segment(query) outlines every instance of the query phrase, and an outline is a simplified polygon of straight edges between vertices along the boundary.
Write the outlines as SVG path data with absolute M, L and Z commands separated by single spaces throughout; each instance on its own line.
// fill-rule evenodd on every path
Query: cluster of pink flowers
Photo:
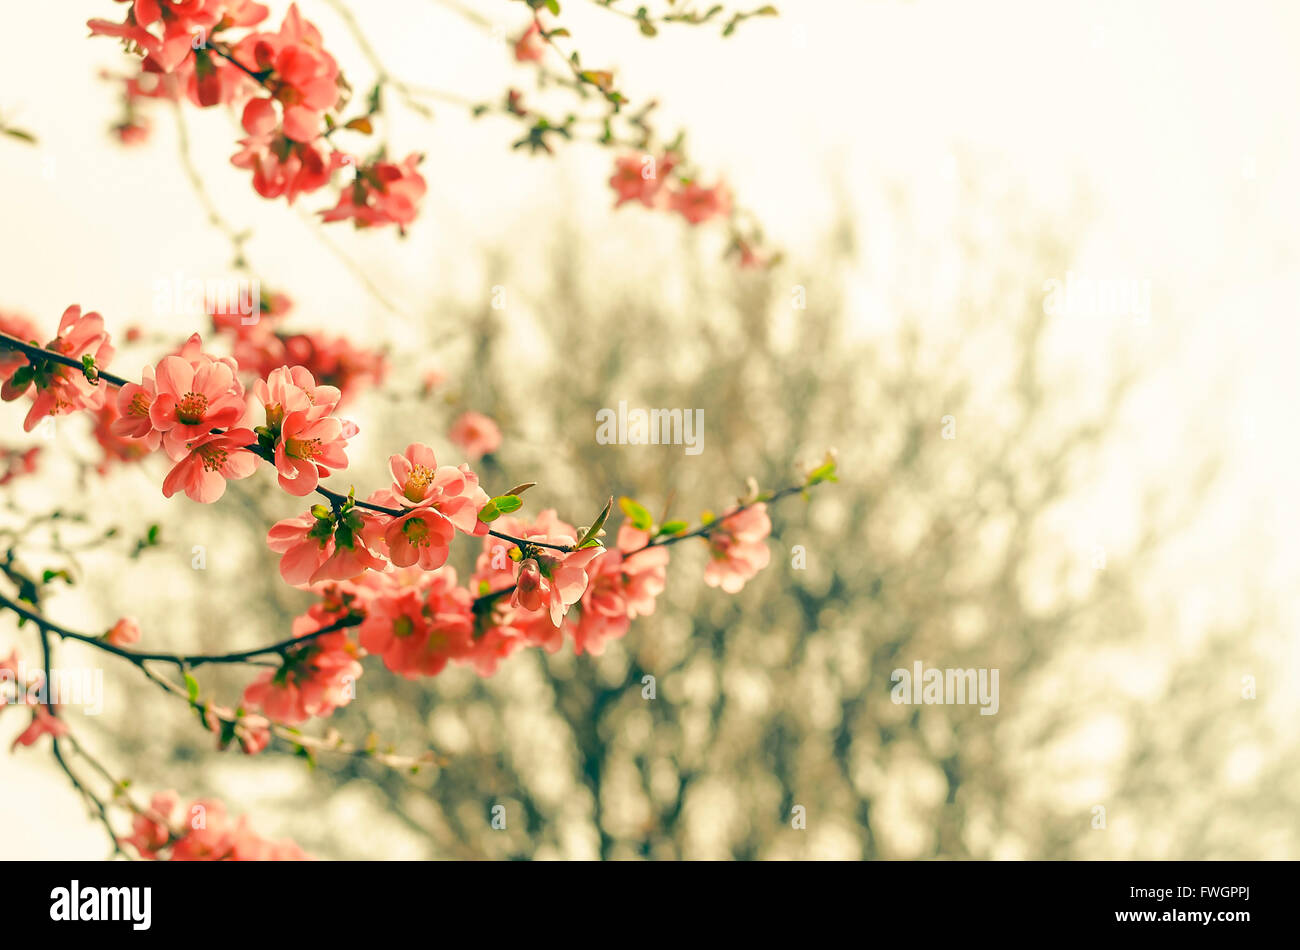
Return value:
M 332 414 L 341 398 L 341 392 L 335 387 L 317 384 L 309 371 L 299 366 L 283 366 L 272 371 L 265 381 L 259 379 L 254 386 L 254 398 L 261 404 L 265 414 L 265 424 L 256 430 L 262 444 L 272 452 L 281 487 L 292 495 L 303 496 L 315 491 L 321 477 L 328 476 L 332 470 L 345 468 L 348 462 L 345 452 L 347 441 L 358 432 L 355 424 L 339 419 Z
M 449 663 L 469 665 L 485 676 L 522 646 L 537 646 L 553 652 L 570 636 L 576 653 L 600 654 L 608 642 L 624 636 L 632 619 L 652 613 L 665 583 L 668 547 L 629 521 L 620 527 L 613 548 L 581 539 L 581 532 L 548 509 L 534 519 L 494 514 L 495 533 L 483 517 L 491 499 L 468 464 L 440 465 L 431 447 L 417 441 L 389 459 L 391 482 L 362 501 L 326 491 L 329 502 L 273 525 L 266 536 L 286 583 L 314 590 L 322 599 L 294 623 L 293 636 L 303 641 L 284 652 L 282 663 L 247 686 L 238 711 L 203 704 L 205 721 L 223 746 L 237 739 L 245 752 L 258 752 L 269 743 L 271 726 L 327 716 L 353 699 L 362 656 L 376 654 L 390 671 L 409 677 L 438 675 Z M 237 360 L 206 354 L 198 335 L 145 370 L 140 383 L 126 382 L 104 409 L 105 384 L 96 373 L 113 353 L 99 316 L 70 307 L 47 349 L 72 359 L 87 358 L 80 370 L 42 358 L 0 359 L 7 399 L 31 391 L 36 413 L 88 408 L 123 456 L 163 451 L 175 463 L 162 485 L 166 497 L 181 491 L 201 503 L 221 498 L 227 479 L 248 477 L 262 458 L 274 464 L 281 488 L 298 497 L 317 491 L 319 479 L 347 466 L 346 447 L 358 428 L 334 415 L 344 393 L 300 365 L 279 365 L 244 389 Z M 705 533 L 711 557 L 705 582 L 735 593 L 770 560 L 764 540 L 772 527 L 762 503 L 727 512 Z M 451 437 L 472 458 L 496 451 L 501 433 L 489 417 L 467 412 L 453 426 Z M 482 538 L 482 547 L 466 585 L 447 562 L 457 533 Z M 45 733 L 59 734 L 62 724 L 41 706 L 20 741 L 28 745 Z M 103 637 L 118 647 L 139 641 L 136 622 L 123 617 Z M 223 314 L 213 321 L 224 332 L 243 332 Z M 28 333 L 31 327 L 4 317 L 10 331 Z
M 269 12 L 267 8 L 250 0 L 115 0 L 130 4 L 125 20 L 121 23 L 100 19 L 91 19 L 88 23 L 92 33 L 118 37 L 134 45 L 143 53 L 147 62 L 158 71 L 169 74 L 189 61 L 196 45 L 221 28 L 233 26 L 245 27 L 255 25 L 265 19 Z
M 620 638 L 626 633 L 632 619 L 653 613 L 657 596 L 664 590 L 669 555 L 668 548 L 661 546 L 647 547 L 650 535 L 625 522 L 618 533 L 615 547 L 605 552 L 592 563 L 589 583 L 579 604 L 577 621 L 572 630 L 575 652 L 600 655 L 607 641 Z
M 708 535 L 708 543 L 711 559 L 705 573 L 705 581 L 709 586 L 718 587 L 729 593 L 738 593 L 747 581 L 769 564 L 770 552 L 763 540 L 770 535 L 771 523 L 763 502 L 720 517 L 719 527 Z
M 129 383 L 121 388 L 116 399 L 119 416 L 110 426 L 112 434 L 141 443 L 151 451 L 160 446 L 176 464 L 163 482 L 163 494 L 169 497 L 182 490 L 195 501 L 210 503 L 223 496 L 227 479 L 246 478 L 255 471 L 258 458 L 246 449 L 257 440 L 251 429 L 236 427 L 246 413 L 243 385 L 237 380 L 234 360 L 214 358 L 202 352 L 199 336 L 194 334 L 179 355 L 167 355 L 154 367 L 146 368 L 141 383 Z
M 94 421 L 92 433 L 103 454 L 96 466 L 96 471 L 101 475 L 105 474 L 116 464 L 132 464 L 148 457 L 157 446 L 149 447 L 145 442 L 122 436 L 115 430 L 114 426 L 122 416 L 115 398 L 108 398 L 100 408 L 92 411 Z
M 343 189 L 336 207 L 321 213 L 324 221 L 352 220 L 357 228 L 395 224 L 401 233 L 414 221 L 418 213 L 420 202 L 427 190 L 427 184 L 417 169 L 424 156 L 413 153 L 398 164 L 380 159 L 358 168 L 353 183 Z
M 671 152 L 666 152 L 656 160 L 653 156 L 640 153 L 626 153 L 616 158 L 614 172 L 609 182 L 617 195 L 615 207 L 634 201 L 649 209 L 665 209 L 679 214 L 693 225 L 730 215 L 732 207 L 732 197 L 729 187 L 722 181 L 708 188 L 695 181 L 668 177 L 679 165 L 679 158 Z
M 314 717 L 325 717 L 354 698 L 356 680 L 361 675 L 360 652 L 344 631 L 321 634 L 288 652 L 282 665 L 276 671 L 267 671 L 245 689 L 241 703 L 245 709 L 260 711 L 272 720 L 293 725 Z M 293 636 L 301 637 L 325 626 L 316 618 L 324 612 L 319 604 L 312 608 L 313 612 L 297 618 L 293 626 Z
M 195 861 L 303 860 L 309 858 L 297 844 L 289 840 L 271 841 L 259 836 L 249 827 L 246 817 L 233 820 L 222 802 L 214 800 L 198 800 L 183 808 L 177 793 L 170 791 L 153 794 L 148 808 L 134 816 L 132 834 L 121 839 L 121 844 L 130 846 L 141 858 L 149 860 Z
M 483 534 L 483 546 L 467 585 L 459 584 L 456 569 L 446 565 L 442 542 L 450 543 L 450 526 L 438 535 L 440 548 L 427 569 L 421 563 L 385 572 L 374 570 L 313 586 L 322 599 L 294 623 L 294 636 L 304 636 L 349 617 L 358 634 L 354 644 L 343 629 L 310 640 L 278 670 L 261 675 L 244 693 L 243 706 L 289 724 L 328 714 L 352 699 L 361 655 L 377 655 L 389 670 L 410 678 L 438 675 L 451 663 L 470 666 L 482 675 L 494 674 L 501 661 L 527 645 L 558 651 L 569 633 L 577 653 L 601 654 L 607 642 L 624 636 L 632 619 L 651 614 L 664 587 L 669 554 L 665 545 L 650 545 L 650 535 L 624 523 L 611 550 L 598 546 L 568 552 L 545 547 L 541 544 L 575 546 L 577 531 L 548 509 L 531 522 L 507 516 L 497 522 L 503 531 L 524 541 L 524 547 L 486 533 L 484 524 L 467 533 Z M 383 500 L 394 503 L 397 493 L 414 507 L 410 516 L 389 521 L 387 532 L 422 512 L 464 531 L 474 507 L 465 505 L 465 494 L 446 495 L 447 487 L 458 488 L 463 469 L 434 466 L 431 451 L 414 445 L 392 460 L 396 486 Z M 322 533 L 285 550 L 285 562 L 306 559 L 309 568 L 330 548 Z M 301 540 L 305 521 L 272 528 L 271 547 L 279 549 L 290 530 Z M 283 566 L 282 571 L 296 581 L 306 569 Z M 382 548 L 380 531 L 372 528 L 375 550 Z
M 384 571 L 389 563 L 398 568 L 418 565 L 422 571 L 431 571 L 445 564 L 456 530 L 473 535 L 486 533 L 488 526 L 477 518 L 489 498 L 468 466 L 439 466 L 431 448 L 414 442 L 401 454 L 389 457 L 393 486 L 373 492 L 366 503 L 402 513 L 391 514 L 356 505 L 352 500 L 337 506 L 317 505 L 304 514 L 275 524 L 268 534 L 268 546 L 282 556 L 280 566 L 281 577 L 294 586 L 306 586 L 329 580 L 348 580 L 369 569 Z
M 222 497 L 227 480 L 249 477 L 256 469 L 259 453 L 264 453 L 275 465 L 282 488 L 299 497 L 315 491 L 320 478 L 347 466 L 346 444 L 357 433 L 356 425 L 332 415 L 343 394 L 336 386 L 318 385 L 311 372 L 300 366 L 281 366 L 255 382 L 252 395 L 264 414 L 264 424 L 252 430 L 244 425 L 250 409 L 235 359 L 213 357 L 203 352 L 201 339 L 195 333 L 178 354 L 166 356 L 154 367 L 146 367 L 141 383 L 128 383 L 116 394 L 116 416 L 108 424 L 108 435 L 125 443 L 116 453 L 124 456 L 129 448 L 149 452 L 161 447 L 176 464 L 164 481 L 163 490 L 167 498 L 182 490 L 195 501 L 210 503 Z
M 369 653 L 380 656 L 386 668 L 408 678 L 438 675 L 451 660 L 467 662 L 474 648 L 472 598 L 468 590 L 458 585 L 454 568 L 446 567 L 432 572 L 405 571 L 389 575 L 371 588 L 364 621 L 359 632 L 360 645 Z
M 242 314 L 212 313 L 214 331 L 230 340 L 234 359 L 244 374 L 255 379 L 266 377 L 276 369 L 285 366 L 306 369 L 319 383 L 337 388 L 340 393 L 339 405 L 344 405 L 365 389 L 381 383 L 387 374 L 387 362 L 384 353 L 359 347 L 342 337 L 331 338 L 317 333 L 290 334 L 278 330 L 277 326 L 292 308 L 292 302 L 285 294 L 263 295 L 257 319 L 246 323 Z
M 245 136 L 231 160 L 235 166 L 251 171 L 253 188 L 266 199 L 285 198 L 291 205 L 300 194 L 318 191 L 330 183 L 335 172 L 348 165 L 357 170 L 352 184 L 344 188 L 335 207 L 323 213 L 325 221 L 352 219 L 359 227 L 394 224 L 403 229 L 414 220 L 427 185 L 416 169 L 417 155 L 398 165 L 379 159 L 366 163 L 333 147 L 326 137 L 332 111 L 338 108 L 347 88 L 334 57 L 325 49 L 321 32 L 292 4 L 278 30 L 254 30 L 268 17 L 268 8 L 251 0 L 117 0 L 131 4 L 122 23 L 97 18 L 87 22 L 93 34 L 116 37 L 143 55 L 138 76 L 126 78 L 127 119 L 114 129 L 123 142 L 136 142 L 148 134 L 146 122 L 135 116 L 137 98 L 187 98 L 198 106 L 228 105 L 238 111 Z M 230 32 L 248 30 L 236 39 Z
M 93 360 L 92 370 L 79 370 L 55 361 L 28 357 L 21 353 L 0 363 L 0 398 L 10 402 L 29 394 L 32 398 L 32 405 L 24 421 L 24 431 L 32 431 L 43 417 L 61 415 L 80 409 L 99 409 L 105 402 L 107 387 L 92 377 L 93 373 L 104 369 L 111 360 L 114 352 L 100 315 L 92 312 L 83 315 L 79 306 L 73 305 L 63 313 L 56 336 L 45 345 L 45 349 L 62 356 L 84 361 Z M 16 329 L 26 329 L 29 340 L 33 327 L 15 327 L 11 319 L 8 326 L 0 325 L 4 332 L 17 336 Z

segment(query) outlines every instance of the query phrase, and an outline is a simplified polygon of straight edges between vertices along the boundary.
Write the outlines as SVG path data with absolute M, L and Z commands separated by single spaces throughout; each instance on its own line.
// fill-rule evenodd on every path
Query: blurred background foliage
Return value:
M 1134 545 L 1104 555 L 1063 542 L 1056 515 L 1105 465 L 1100 453 L 1140 369 L 1117 357 L 1108 380 L 1081 389 L 1044 369 L 1041 275 L 1065 273 L 1072 250 L 1050 221 L 1028 221 L 1016 202 L 974 192 L 964 227 L 986 229 L 947 236 L 961 252 L 942 296 L 918 293 L 936 249 L 907 231 L 907 197 L 894 196 L 899 279 L 876 291 L 891 317 L 888 333 L 853 332 L 846 293 L 864 236 L 845 220 L 800 272 L 726 274 L 686 247 L 676 264 L 609 272 L 587 235 L 561 233 L 543 254 L 544 281 L 519 279 L 505 252 L 486 254 L 488 282 L 507 291 L 508 306 L 451 298 L 430 303 L 425 334 L 449 381 L 426 396 L 419 388 L 420 346 L 395 351 L 389 383 L 356 407 L 365 431 L 348 474 L 362 492 L 383 483 L 386 456 L 418 438 L 452 458 L 443 434 L 461 408 L 476 408 L 501 421 L 506 441 L 481 467 L 489 491 L 535 479 L 524 514 L 553 506 L 571 523 L 588 523 L 611 492 L 687 520 L 730 503 L 750 476 L 775 489 L 837 447 L 841 481 L 773 509 L 772 565 L 734 597 L 703 585 L 703 549 L 677 545 L 659 607 L 600 657 L 521 651 L 489 679 L 458 667 L 431 680 L 405 681 L 368 659 L 357 700 L 327 723 L 356 743 L 373 733 L 402 753 L 434 748 L 449 762 L 413 775 L 362 759 L 323 754 L 314 765 L 272 751 L 254 759 L 218 752 L 184 708 L 146 688 L 131 669 L 109 670 L 106 715 L 88 722 L 106 756 L 140 785 L 229 797 L 264 833 L 290 835 L 319 857 L 548 858 L 1242 858 L 1295 854 L 1294 738 L 1241 696 L 1241 675 L 1266 668 L 1246 629 L 1218 629 L 1188 650 L 1165 641 L 1166 616 L 1139 595 L 1145 563 L 1189 522 L 1213 480 L 1213 452 L 1198 446 L 1147 493 Z M 310 601 L 281 583 L 261 539 L 269 522 L 296 513 L 296 504 L 261 477 L 233 484 L 220 506 L 192 507 L 130 571 L 156 570 L 156 598 L 132 604 L 105 590 L 106 612 L 134 609 L 151 640 L 228 650 L 278 639 Z M 679 446 L 608 446 L 595 443 L 597 409 L 628 405 L 704 409 L 704 452 L 688 457 Z M 918 661 L 927 667 L 998 668 L 1001 708 L 893 705 L 890 672 Z M 204 669 L 203 692 L 232 705 L 251 672 Z M 202 583 L 186 559 L 195 543 L 209 546 Z M 478 547 L 462 540 L 452 559 L 463 575 Z M 791 827 L 796 805 L 806 810 L 806 830 Z M 499 804 L 507 827 L 491 826 Z

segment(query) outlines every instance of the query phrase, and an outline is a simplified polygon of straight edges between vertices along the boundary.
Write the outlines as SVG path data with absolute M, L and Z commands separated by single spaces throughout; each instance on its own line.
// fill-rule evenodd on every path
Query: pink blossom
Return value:
M 366 387 L 381 382 L 388 368 L 383 353 L 356 347 L 344 338 L 327 338 L 317 334 L 278 335 L 264 319 L 258 323 L 238 330 L 234 346 L 234 353 L 242 368 L 259 376 L 265 376 L 286 364 L 309 373 L 322 386 L 329 385 L 340 391 L 339 407 L 344 405 Z
M 704 577 L 706 584 L 713 587 L 720 587 L 728 593 L 738 593 L 747 581 L 769 564 L 770 552 L 764 541 L 772 529 L 765 503 L 758 503 L 720 518 L 718 527 L 707 535 L 711 559 Z
M 508 623 L 491 626 L 476 634 L 462 661 L 473 666 L 479 675 L 486 676 L 494 674 L 502 661 L 506 659 L 525 644 L 525 639 Z
M 68 731 L 68 726 L 51 713 L 45 705 L 41 704 L 33 707 L 32 720 L 28 727 L 18 735 L 11 746 L 11 750 L 20 745 L 27 747 L 33 745 L 42 735 L 49 735 L 56 739 L 66 735 Z
M 113 434 L 122 438 L 143 440 L 149 452 L 158 448 L 162 434 L 154 427 L 150 417 L 150 410 L 156 397 L 154 366 L 145 366 L 141 383 L 129 382 L 119 390 L 115 404 L 119 415 L 111 424 L 110 429 Z
M 482 457 L 495 451 L 501 445 L 501 432 L 494 420 L 484 414 L 473 411 L 468 411 L 461 415 L 453 424 L 449 432 L 449 439 L 463 451 L 468 459 L 475 461 Z
M 157 859 L 158 853 L 168 845 L 172 836 L 169 826 L 174 812 L 179 802 L 179 798 L 175 792 L 158 792 L 152 796 L 148 809 L 143 813 L 138 813 L 132 818 L 133 834 L 121 839 L 121 843 L 131 845 L 143 859 Z
M 182 457 L 164 480 L 163 493 L 167 498 L 182 490 L 194 501 L 205 503 L 216 502 L 224 493 L 227 479 L 240 479 L 248 477 L 255 471 L 259 459 L 245 448 L 256 440 L 251 429 L 229 429 L 223 433 L 208 433 L 184 444 Z
M 346 468 L 348 463 L 345 451 L 348 438 L 356 432 L 355 427 L 332 416 L 314 418 L 315 408 L 290 412 L 285 418 L 280 430 L 280 437 L 276 444 L 274 457 L 280 485 L 291 494 L 303 497 L 316 489 L 320 477 L 328 476 L 334 470 Z
M 338 707 L 348 704 L 355 696 L 354 685 L 362 671 L 357 648 L 343 630 L 322 635 L 288 652 L 281 668 L 264 673 L 245 689 L 242 701 L 245 708 L 261 711 L 277 723 L 298 724 L 310 718 L 328 716 Z M 293 623 L 293 637 L 303 637 L 322 626 L 313 616 L 303 614 Z
M 134 618 L 125 617 L 120 619 L 105 635 L 104 639 L 111 645 L 122 647 L 138 642 L 142 636 L 138 623 Z
M 412 153 L 401 164 L 379 161 L 358 169 L 356 178 L 349 186 L 344 188 L 335 207 L 321 213 L 325 222 L 352 219 L 358 228 L 394 224 L 402 231 L 416 219 L 419 203 L 427 190 L 427 184 L 417 169 L 424 156 Z
M 602 654 L 606 641 L 623 637 L 630 625 L 630 620 L 653 612 L 656 598 L 664 589 L 669 552 L 665 546 L 646 547 L 650 535 L 625 522 L 619 530 L 616 548 L 607 551 L 592 562 L 589 571 L 590 581 L 581 601 L 577 624 L 573 629 L 575 653 Z
M 154 432 L 152 438 L 138 439 L 125 438 L 113 431 L 113 425 L 120 420 L 120 414 L 115 400 L 107 399 L 99 409 L 91 411 L 94 419 L 93 435 L 103 452 L 103 456 L 96 466 L 96 471 L 102 474 L 107 473 L 113 462 L 129 463 L 138 461 L 150 455 L 157 446 L 158 434 Z
M 251 860 L 304 860 L 308 856 L 292 841 L 272 842 L 257 835 L 249 826 L 246 817 L 233 821 L 221 801 L 200 799 L 179 810 L 180 800 L 174 792 L 154 794 L 148 809 L 134 817 L 132 835 L 122 839 L 122 843 L 129 845 L 144 859 L 186 861 Z
M 347 466 L 346 441 L 358 431 L 354 425 L 329 415 L 341 398 L 341 392 L 334 386 L 317 386 L 310 372 L 304 368 L 283 366 L 271 372 L 265 382 L 259 380 L 254 387 L 255 397 L 263 404 L 267 424 L 256 431 L 274 445 L 274 460 L 281 487 L 293 495 L 304 496 L 315 490 L 320 478 Z
M 332 56 L 323 49 L 321 34 L 313 24 L 301 17 L 296 4 L 292 4 L 278 33 L 256 32 L 242 39 L 235 49 L 235 58 L 252 72 L 269 73 L 266 82 L 274 91 L 274 102 L 279 102 L 283 115 L 282 123 L 284 136 L 296 142 L 309 143 L 320 137 L 325 113 L 334 107 L 339 97 L 338 66 Z M 273 99 L 257 98 L 245 105 L 242 120 L 245 130 L 255 137 L 273 132 L 277 124 Z
M 409 678 L 437 675 L 451 660 L 468 658 L 473 650 L 472 596 L 466 589 L 457 586 L 455 570 L 450 567 L 422 575 L 417 584 L 403 588 L 388 596 L 378 597 L 370 606 L 359 636 L 361 644 L 368 652 L 380 655 L 387 668 Z
M 680 213 L 691 225 L 697 225 L 712 218 L 728 216 L 731 211 L 731 193 L 725 184 L 720 183 L 710 188 L 706 188 L 693 181 L 675 190 L 669 192 L 668 201 L 671 210 Z
M 152 124 L 148 118 L 138 117 L 132 121 L 119 123 L 113 126 L 112 130 L 121 144 L 129 147 L 143 144 L 149 140 Z
M 18 365 L 8 376 L 0 390 L 0 399 L 12 401 L 35 389 L 33 404 L 24 421 L 24 431 L 31 431 L 42 418 L 48 415 L 57 415 L 84 408 L 95 409 L 103 405 L 107 388 L 105 384 L 90 381 L 82 370 L 39 358 L 28 358 L 28 366 Z M 100 314 L 92 312 L 82 315 L 80 306 L 74 305 L 67 308 L 62 316 L 56 337 L 45 345 L 45 350 L 78 360 L 91 356 L 97 369 L 104 369 L 111 360 L 114 352 Z
M 217 749 L 224 751 L 232 741 L 238 741 L 241 751 L 248 755 L 259 754 L 271 743 L 270 721 L 262 716 L 234 710 L 208 702 L 204 709 L 203 720 L 209 730 L 217 736 Z
M 328 184 L 334 172 L 344 164 L 343 154 L 331 151 L 326 157 L 313 143 L 296 142 L 282 135 L 273 133 L 241 139 L 239 143 L 243 148 L 230 159 L 233 166 L 253 170 L 253 186 L 259 195 L 269 199 L 284 196 L 289 204 L 293 204 L 298 195 L 316 191 Z
M 33 322 L 22 316 L 0 312 L 0 332 L 24 342 L 35 344 L 41 335 L 40 329 Z M 29 362 L 25 354 L 16 350 L 0 349 L 0 382 L 7 382 L 19 368 L 27 366 Z
M 376 493 L 376 503 L 389 507 L 432 509 L 463 533 L 482 536 L 487 533 L 488 526 L 476 517 L 489 500 L 486 493 L 479 485 L 478 476 L 465 463 L 460 466 L 438 465 L 433 449 L 421 443 L 410 443 L 403 454 L 390 456 L 390 470 L 393 480 L 391 489 Z
M 337 387 L 329 385 L 318 385 L 311 371 L 304 366 L 296 365 L 292 367 L 283 366 L 271 371 L 265 381 L 259 380 L 254 384 L 254 393 L 266 410 L 269 424 L 279 425 L 287 413 L 303 410 L 311 410 L 310 415 L 316 419 L 331 413 L 341 400 L 342 394 Z
M 531 611 L 547 611 L 552 624 L 558 627 L 570 607 L 581 599 L 588 582 L 586 568 L 593 559 L 605 552 L 602 547 L 596 546 L 577 551 L 563 552 L 551 548 L 531 547 L 531 555 L 522 560 L 510 604 Z M 524 535 L 531 541 L 570 547 L 577 543 L 576 530 L 560 521 L 552 509 L 541 512 L 531 533 Z
M 655 163 L 648 154 L 632 152 L 616 157 L 614 174 L 608 181 L 618 196 L 614 207 L 618 207 L 629 201 L 637 201 L 647 208 L 655 207 L 661 194 L 663 181 L 677 164 L 677 157 L 672 153 L 666 153 Z
M 441 567 L 447 560 L 455 533 L 453 524 L 439 512 L 431 508 L 420 508 L 390 523 L 384 535 L 388 547 L 389 559 L 395 567 L 405 567 L 417 564 L 423 570 L 429 571 Z
M 268 12 L 266 7 L 251 0 L 116 0 L 132 4 L 122 24 L 97 18 L 87 22 L 92 34 L 117 37 L 135 44 L 146 53 L 145 66 L 164 73 L 171 73 L 184 64 L 193 64 L 188 55 L 195 49 L 195 36 L 207 36 L 220 25 L 245 27 L 255 25 L 265 18 Z
M 547 45 L 541 34 L 541 25 L 538 19 L 534 19 L 525 32 L 514 42 L 513 49 L 514 57 L 517 62 L 538 62 L 544 57 Z
M 182 356 L 166 356 L 158 363 L 155 375 L 156 395 L 149 406 L 149 418 L 153 428 L 162 434 L 163 447 L 174 461 L 183 458 L 192 451 L 191 443 L 210 435 L 212 429 L 230 427 L 239 422 L 245 411 L 242 387 L 226 362 L 199 355 L 194 363 Z
M 306 586 L 332 580 L 342 581 L 354 578 L 368 570 L 383 571 L 387 565 L 377 552 L 382 544 L 384 523 L 374 514 L 353 507 L 339 514 L 319 504 L 303 515 L 279 522 L 268 531 L 267 540 L 270 549 L 281 554 L 280 571 L 282 578 L 292 586 Z

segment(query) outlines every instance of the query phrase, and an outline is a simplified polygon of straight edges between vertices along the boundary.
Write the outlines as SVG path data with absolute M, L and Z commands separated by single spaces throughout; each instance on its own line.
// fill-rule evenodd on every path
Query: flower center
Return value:
M 433 473 L 427 467 L 416 465 L 408 476 L 404 488 L 404 494 L 410 500 L 416 502 L 423 500 L 426 491 L 433 478 Z
M 180 401 L 177 407 L 177 417 L 181 423 L 188 425 L 195 425 L 202 422 L 208 406 L 207 397 L 201 393 L 187 392 Z
M 302 439 L 291 438 L 286 440 L 285 449 L 287 455 L 302 459 L 312 459 L 321 453 L 321 442 L 320 438 Z
M 217 471 L 226 464 L 228 453 L 227 449 L 211 444 L 198 447 L 197 453 L 202 461 L 204 469 L 208 471 Z
M 130 406 L 130 413 L 135 416 L 146 417 L 149 413 L 150 401 L 146 393 L 142 392 L 137 392 L 132 398 Z
M 402 528 L 403 533 L 409 542 L 414 545 L 420 546 L 429 544 L 429 529 L 427 524 L 422 518 L 414 517 L 404 522 Z
M 394 636 L 401 638 L 409 636 L 413 631 L 413 623 L 409 616 L 401 615 L 393 621 L 393 632 Z

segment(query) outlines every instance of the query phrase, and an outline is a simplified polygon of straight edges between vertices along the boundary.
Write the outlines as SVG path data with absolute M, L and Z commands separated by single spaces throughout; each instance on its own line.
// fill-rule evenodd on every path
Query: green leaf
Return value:
M 503 514 L 515 511 L 522 507 L 522 500 L 517 496 L 512 493 L 492 498 L 489 503 L 494 506 L 498 513 Z
M 545 5 L 551 14 L 558 16 L 560 13 L 560 5 L 558 0 L 545 0 Z
M 834 459 L 829 459 L 809 474 L 806 483 L 809 486 L 818 484 L 825 481 L 838 482 L 836 471 L 836 463 Z
M 611 496 L 604 507 L 601 513 L 596 520 L 580 540 L 578 544 L 578 548 L 590 547 L 589 541 L 598 538 L 599 533 L 608 517 L 613 505 L 613 497 Z
M 2 128 L 0 132 L 12 138 L 32 144 L 37 144 L 37 140 L 32 134 L 22 130 L 13 128 Z
M 500 517 L 501 513 L 493 501 L 489 501 L 478 513 L 478 520 L 485 523 L 490 523 Z
M 645 507 L 629 497 L 624 496 L 619 499 L 619 505 L 624 514 L 629 518 L 636 529 L 643 531 L 649 531 L 653 526 L 653 516 Z
M 613 74 L 607 70 L 584 70 L 579 73 L 579 78 L 588 83 L 595 86 L 603 91 L 609 90 L 613 83 Z
M 680 534 L 687 530 L 689 526 L 687 522 L 679 520 L 673 520 L 662 525 L 657 533 L 658 536 Z
M 192 674 L 186 671 L 184 675 L 185 684 L 191 705 L 196 704 L 200 693 L 200 687 L 198 682 Z
M 295 749 L 294 755 L 305 759 L 310 769 L 314 770 L 316 763 L 315 757 L 311 750 L 305 746 L 299 745 Z
M 522 494 L 531 487 L 535 487 L 536 482 L 527 482 L 516 486 L 504 494 L 517 496 Z

